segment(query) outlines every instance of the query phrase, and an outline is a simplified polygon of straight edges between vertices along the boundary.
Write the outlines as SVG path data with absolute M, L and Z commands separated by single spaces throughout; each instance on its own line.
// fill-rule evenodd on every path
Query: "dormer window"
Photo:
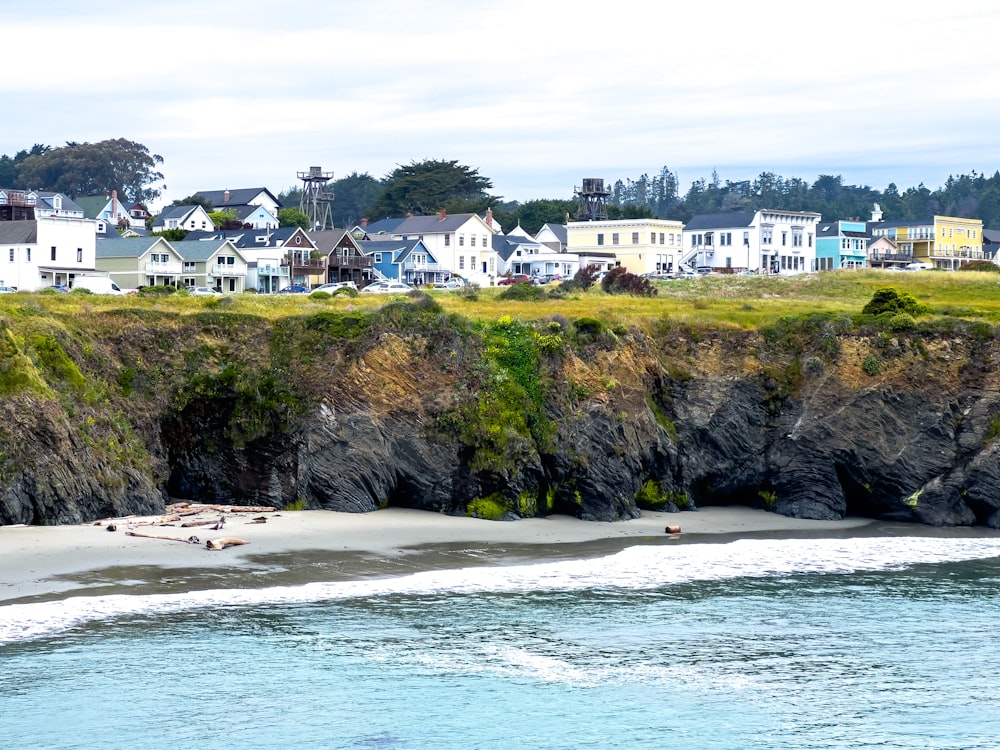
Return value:
M 300 245 L 301 243 L 301 235 L 296 235 L 295 238 L 295 243 L 296 245 Z

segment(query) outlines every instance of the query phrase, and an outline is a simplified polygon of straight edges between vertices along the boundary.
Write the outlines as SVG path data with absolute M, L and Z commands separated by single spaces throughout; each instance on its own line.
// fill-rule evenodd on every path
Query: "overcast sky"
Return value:
M 489 3 L 441 0 L 343 2 L 336 0 L 190 2 L 51 0 L 44 3 L 5 3 L 0 13 L 6 71 L 0 78 L 0 154 L 11 155 L 38 142 L 52 146 L 122 137 L 139 142 L 163 157 L 164 203 L 203 190 L 267 186 L 274 194 L 298 184 L 296 173 L 318 165 L 338 178 L 357 171 L 381 178 L 399 165 L 426 159 L 454 160 L 479 170 L 505 199 L 570 198 L 583 177 L 634 178 L 667 166 L 679 176 L 682 195 L 693 181 L 717 171 L 723 180 L 752 179 L 765 171 L 812 181 L 820 174 L 840 174 L 848 184 L 940 187 L 949 174 L 1000 170 L 1000 64 L 994 40 L 1000 38 L 1000 4 L 988 0 L 912 3 L 847 0 L 829 4 L 777 1 L 676 4 L 499 0 Z

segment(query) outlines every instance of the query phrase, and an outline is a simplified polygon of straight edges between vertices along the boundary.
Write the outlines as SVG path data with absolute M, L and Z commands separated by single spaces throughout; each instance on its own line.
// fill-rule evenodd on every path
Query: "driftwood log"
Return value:
M 233 537 L 221 537 L 217 539 L 207 541 L 206 546 L 208 550 L 221 550 L 230 546 L 236 546 L 248 544 L 249 541 Z
M 128 530 L 124 533 L 128 536 L 183 542 L 194 544 L 200 544 L 200 540 L 197 536 L 183 537 L 160 534 L 154 534 L 146 532 L 133 530 Z

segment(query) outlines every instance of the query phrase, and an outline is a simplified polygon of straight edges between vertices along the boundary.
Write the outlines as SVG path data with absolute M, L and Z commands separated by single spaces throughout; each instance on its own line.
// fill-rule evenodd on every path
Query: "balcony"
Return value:
M 293 262 L 286 258 L 282 263 L 283 266 L 288 266 L 292 267 L 296 270 L 307 272 L 319 272 L 323 271 L 328 267 L 326 259 L 314 259 L 296 260 Z
M 216 264 L 212 266 L 209 266 L 208 270 L 210 274 L 216 277 L 246 277 L 246 266 L 242 265 L 238 266 L 234 264 Z
M 144 266 L 143 273 L 157 275 L 178 275 L 182 273 L 182 263 L 178 261 L 176 262 L 147 262 Z
M 424 272 L 443 272 L 451 270 L 439 263 L 429 263 L 425 262 L 421 263 L 415 263 L 408 260 L 404 262 L 403 267 L 405 271 Z
M 368 256 L 359 256 L 355 255 L 341 256 L 333 254 L 328 257 L 329 267 L 334 268 L 363 269 L 373 268 L 372 258 Z
M 285 265 L 282 266 L 266 264 L 266 265 L 257 265 L 257 272 L 258 276 L 279 276 L 288 277 L 289 267 Z

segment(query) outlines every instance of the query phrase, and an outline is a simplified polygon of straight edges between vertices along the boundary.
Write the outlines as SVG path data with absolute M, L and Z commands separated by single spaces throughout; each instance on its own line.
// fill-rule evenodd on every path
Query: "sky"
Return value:
M 993 40 L 1000 38 L 1000 5 L 990 0 L 914 3 L 849 0 L 826 4 L 771 0 L 677 4 L 496 0 L 490 3 L 444 0 L 325 0 L 155 3 L 148 0 L 50 0 L 45 3 L 5 3 L 0 12 L 6 73 L 0 79 L 0 154 L 12 155 L 37 143 L 52 146 L 119 138 L 136 141 L 162 157 L 161 205 L 203 190 L 265 187 L 275 194 L 301 184 L 296 174 L 318 165 L 338 179 L 357 171 L 380 179 L 399 166 L 429 159 L 455 160 L 492 181 L 491 193 L 506 200 L 569 199 L 583 178 L 633 179 L 668 168 L 678 176 L 681 194 L 697 179 L 752 180 L 765 171 L 812 182 L 821 174 L 841 175 L 846 185 L 940 187 L 949 175 L 1000 170 L 1000 64 Z

